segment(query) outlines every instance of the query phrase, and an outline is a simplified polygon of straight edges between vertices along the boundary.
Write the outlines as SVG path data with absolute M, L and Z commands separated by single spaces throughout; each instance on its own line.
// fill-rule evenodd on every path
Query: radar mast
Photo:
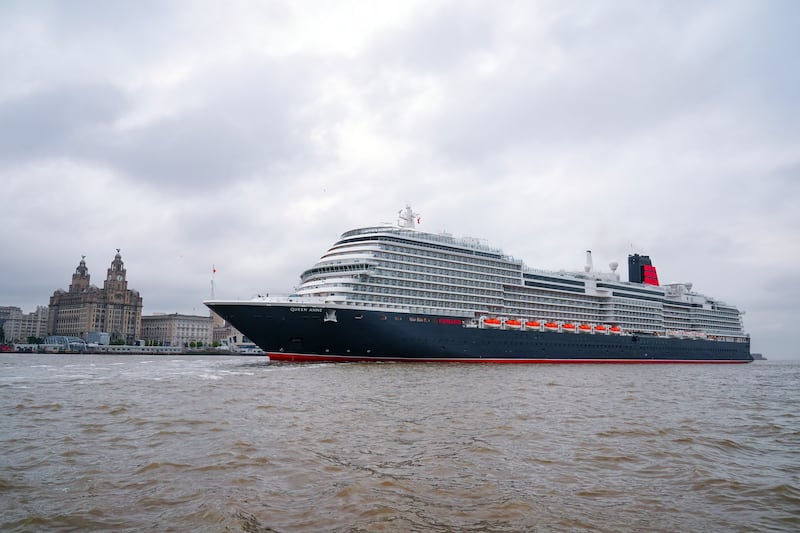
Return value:
M 405 228 L 414 229 L 417 223 L 419 223 L 419 213 L 413 212 L 412 208 L 407 203 L 405 209 L 398 211 L 398 227 Z

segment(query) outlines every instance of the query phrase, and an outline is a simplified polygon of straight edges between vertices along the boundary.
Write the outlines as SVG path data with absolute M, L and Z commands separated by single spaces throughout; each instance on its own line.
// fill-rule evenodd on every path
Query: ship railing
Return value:
M 500 255 L 506 258 L 513 259 L 502 251 L 501 249 L 482 244 L 479 239 L 475 238 L 465 237 L 459 238 L 448 235 L 442 235 L 423 232 L 415 230 L 405 229 L 399 229 L 393 226 L 362 228 L 345 232 L 341 238 L 367 234 L 388 233 L 409 237 L 418 240 L 422 240 L 430 242 L 462 246 L 479 251 L 492 253 Z
M 291 303 L 298 302 L 307 303 L 324 304 L 326 300 L 324 298 L 298 295 L 294 294 L 288 295 L 264 295 L 258 294 L 250 300 L 255 302 L 276 303 Z

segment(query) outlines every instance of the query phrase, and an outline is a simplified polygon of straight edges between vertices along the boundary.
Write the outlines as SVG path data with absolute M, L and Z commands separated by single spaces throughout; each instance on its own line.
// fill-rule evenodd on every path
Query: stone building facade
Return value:
M 175 313 L 171 314 L 162 314 L 142 317 L 142 340 L 149 341 L 162 346 L 170 346 L 187 347 L 191 343 L 201 342 L 204 346 L 210 346 L 213 340 L 212 331 L 213 331 L 212 318 L 208 316 L 186 315 Z
M 127 344 L 132 344 L 140 338 L 141 326 L 142 298 L 136 290 L 128 289 L 127 273 L 118 249 L 105 278 L 102 289 L 90 284 L 90 276 L 84 258 L 82 258 L 74 274 L 68 291 L 58 290 L 50 297 L 48 323 L 48 334 L 74 336 L 85 339 L 89 332 L 108 332 L 112 341 L 123 341 Z
M 45 336 L 47 332 L 48 312 L 48 307 L 44 306 L 37 306 L 36 312 L 28 313 L 23 313 L 19 307 L 12 307 L 0 307 L 0 327 L 2 327 L 5 338 L 0 338 L 0 342 L 27 342 L 29 337 L 33 337 L 40 338 Z

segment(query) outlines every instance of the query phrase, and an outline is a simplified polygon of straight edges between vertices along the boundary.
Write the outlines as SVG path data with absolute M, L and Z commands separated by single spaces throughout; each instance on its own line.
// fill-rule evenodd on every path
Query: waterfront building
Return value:
M 212 321 L 212 342 L 227 346 L 245 342 L 249 343 L 251 341 L 226 320 L 221 317 L 212 311 L 210 313 Z
M 196 343 L 201 342 L 203 346 L 211 346 L 213 338 L 212 333 L 213 329 L 211 316 L 187 315 L 175 313 L 171 314 L 158 314 L 141 317 L 141 339 L 147 342 L 159 343 L 158 345 L 184 347 L 193 342 Z
M 37 306 L 36 312 L 28 313 L 23 313 L 19 307 L 8 306 L 0 307 L 0 327 L 2 327 L 4 334 L 4 339 L 0 339 L 0 341 L 7 342 L 27 342 L 28 337 L 33 337 L 40 338 L 46 335 L 48 319 L 48 307 L 44 306 Z
M 58 289 L 50 299 L 47 331 L 52 335 L 76 336 L 85 339 L 89 331 L 108 332 L 112 341 L 121 341 L 132 345 L 140 336 L 142 304 L 142 299 L 137 290 L 128 289 L 127 273 L 118 250 L 108 270 L 102 289 L 90 284 L 90 275 L 83 256 L 73 276 L 68 291 Z
M 21 308 L 13 306 L 0 306 L 0 326 L 2 326 L 5 320 L 10 318 L 14 312 L 22 313 Z
M 210 314 L 212 319 L 212 342 L 222 344 L 224 340 L 226 343 L 233 333 L 234 329 L 231 324 L 212 311 Z
M 213 323 L 213 344 L 233 352 L 242 353 L 263 353 L 263 350 L 259 348 L 246 336 L 237 329 L 230 323 L 212 311 L 211 315 Z
M 13 306 L 0 306 L 0 328 L 3 328 L 4 336 L 0 341 L 5 342 L 9 342 L 15 340 L 10 330 L 11 326 L 11 322 L 15 317 L 23 315 L 21 308 Z
M 85 340 L 88 344 L 99 345 L 110 345 L 110 334 L 106 332 L 91 331 L 87 333 Z

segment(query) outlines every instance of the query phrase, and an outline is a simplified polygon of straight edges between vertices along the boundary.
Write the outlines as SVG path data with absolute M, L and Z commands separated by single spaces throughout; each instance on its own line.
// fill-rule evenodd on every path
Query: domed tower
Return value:
M 69 287 L 69 293 L 81 293 L 86 292 L 90 285 L 90 275 L 89 275 L 85 260 L 85 256 L 81 256 L 81 260 L 75 272 L 72 276 L 72 281 Z
M 127 287 L 126 272 L 120 253 L 120 249 L 117 249 L 117 253 L 107 271 L 107 275 L 104 284 L 104 289 L 111 291 L 125 291 Z

